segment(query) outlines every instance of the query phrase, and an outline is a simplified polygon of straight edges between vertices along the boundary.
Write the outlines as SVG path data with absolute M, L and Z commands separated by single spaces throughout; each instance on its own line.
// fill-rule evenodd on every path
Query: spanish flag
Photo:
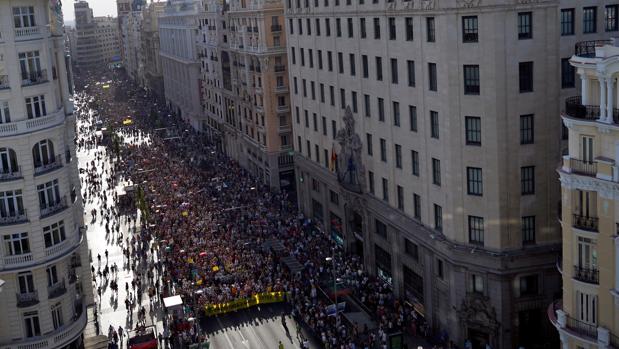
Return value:
M 336 171 L 337 155 L 335 152 L 334 147 L 332 147 L 331 157 L 330 161 L 330 165 L 329 167 L 330 171 L 334 172 Z

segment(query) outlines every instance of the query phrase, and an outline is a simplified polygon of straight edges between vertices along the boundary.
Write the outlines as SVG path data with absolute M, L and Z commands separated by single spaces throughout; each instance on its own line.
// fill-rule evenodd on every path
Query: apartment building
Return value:
M 0 6 L 0 237 L 0 279 L 5 281 L 0 298 L 0 348 L 81 348 L 83 340 L 82 334 L 87 322 L 85 306 L 93 302 L 81 196 L 77 162 L 75 155 L 75 120 L 71 96 L 70 65 L 66 58 L 62 17 L 60 2 L 37 0 L 14 1 L 2 0 Z
M 78 68 L 82 68 L 89 69 L 99 67 L 105 67 L 107 64 L 120 61 L 119 36 L 117 18 L 111 17 L 94 17 L 93 12 L 87 1 L 81 0 L 74 3 L 75 14 L 76 18 L 75 47 L 75 52 L 73 52 L 74 60 Z
M 164 96 L 163 74 L 160 56 L 159 55 L 160 47 L 159 38 L 158 17 L 164 12 L 165 3 L 161 2 L 154 2 L 143 8 L 142 13 L 142 22 L 141 43 L 140 43 L 144 68 L 143 71 L 143 76 L 140 77 L 140 84 L 157 95 Z
M 203 130 L 205 121 L 200 105 L 200 91 L 199 82 L 200 70 L 197 53 L 196 38 L 198 30 L 198 15 L 201 10 L 201 0 L 170 0 L 159 18 L 160 57 L 161 61 L 166 102 L 171 109 L 189 123 L 197 130 Z
M 207 115 L 208 134 L 218 134 L 223 151 L 275 190 L 284 189 L 293 191 L 294 185 L 292 135 L 286 53 L 286 37 L 284 29 L 283 4 L 269 1 L 235 1 L 225 4 L 215 1 L 207 1 L 200 22 L 200 32 L 198 44 L 202 75 L 202 110 Z
M 564 59 L 572 56 L 575 42 L 609 37 L 612 33 L 601 29 L 617 16 L 607 12 L 605 1 L 475 1 L 285 0 L 285 8 L 298 201 L 300 208 L 348 250 L 362 257 L 368 270 L 392 285 L 397 294 L 411 302 L 436 331 L 443 331 L 458 344 L 469 338 L 475 348 L 549 347 L 556 341 L 556 332 L 544 315 L 550 302 L 560 296 L 561 276 L 555 267 L 562 246 L 557 210 L 561 196 L 556 170 L 566 135 L 557 116 L 562 98 L 575 94 L 574 73 Z
M 131 11 L 125 15 L 121 24 L 121 33 L 124 56 L 123 62 L 126 73 L 133 81 L 139 81 L 139 77 L 143 75 L 144 68 L 141 49 L 142 19 L 142 11 Z
M 563 255 L 558 265 L 563 277 L 563 297 L 548 308 L 550 321 L 558 328 L 563 348 L 619 348 L 619 326 L 617 306 L 619 299 L 619 247 L 619 207 L 616 194 L 619 180 L 619 132 L 619 96 L 615 81 L 619 73 L 616 63 L 619 52 L 619 41 L 614 40 L 584 41 L 576 44 L 574 56 L 568 61 L 579 77 L 580 94 L 566 99 L 561 117 L 569 133 L 568 151 L 559 170 L 562 192 L 562 209 L 561 222 L 563 233 Z M 617 31 L 617 5 L 606 7 L 607 19 L 602 28 L 608 31 Z M 608 12 L 614 13 L 611 22 Z

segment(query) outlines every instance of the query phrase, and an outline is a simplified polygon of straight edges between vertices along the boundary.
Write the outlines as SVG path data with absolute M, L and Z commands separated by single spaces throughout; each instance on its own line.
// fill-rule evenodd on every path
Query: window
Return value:
M 314 150 L 315 157 L 315 161 L 319 163 L 320 161 L 320 150 L 318 145 L 316 143 L 315 148 L 315 152 Z
M 396 166 L 397 168 L 402 169 L 402 154 L 401 145 L 395 144 L 395 154 Z
M 332 138 L 335 139 L 336 137 L 337 130 L 336 127 L 336 122 L 337 121 L 333 120 L 331 122 Z
M 392 106 L 393 118 L 394 126 L 400 127 L 400 113 L 399 102 L 394 102 L 396 101 L 392 102 Z
M 308 53 L 309 65 L 310 68 L 313 68 L 314 64 L 313 63 L 313 51 L 312 49 L 308 49 Z
M 575 30 L 574 29 L 574 24 L 575 10 L 572 8 L 568 9 L 562 9 L 561 12 L 560 16 L 561 26 L 561 35 L 564 36 L 574 35 Z
M 484 284 L 482 276 L 474 274 L 470 274 L 469 292 L 483 294 L 484 290 Z
M 0 148 L 0 174 L 11 174 L 15 172 L 19 172 L 19 166 L 18 166 L 16 153 L 13 149 L 9 148 Z
M 327 37 L 331 36 L 331 35 L 330 19 L 325 17 L 325 27 L 326 35 Z
M 391 67 L 391 83 L 396 84 L 398 84 L 398 64 L 397 59 L 393 58 L 390 59 Z
M 533 62 L 519 62 L 519 89 L 521 93 L 526 92 L 533 92 Z
M 441 177 L 440 160 L 433 158 L 432 159 L 432 172 L 433 184 L 438 185 L 436 186 L 441 186 Z
M 431 136 L 432 138 L 439 139 L 439 125 L 438 112 L 434 111 L 430 111 L 430 116 Z
M 301 62 L 301 66 L 305 66 L 305 59 L 304 48 L 300 48 L 300 54 Z
M 366 30 L 366 20 L 365 18 L 361 18 L 359 19 L 360 23 L 360 34 L 361 38 L 366 38 L 367 35 Z
M 391 285 L 392 279 L 391 272 L 392 268 L 391 263 L 391 255 L 386 251 L 377 245 L 375 245 L 375 257 L 377 273 L 377 276 L 385 282 Z
M 3 236 L 5 251 L 6 254 L 12 256 L 25 254 L 30 253 L 29 240 L 27 231 L 22 233 L 16 233 Z
M 479 245 L 484 245 L 484 220 L 482 217 L 472 216 L 468 216 L 469 243 Z
M 310 81 L 310 85 L 311 99 L 314 100 L 316 99 L 315 90 L 315 83 L 314 81 Z M 280 103 L 277 104 L 280 106 L 285 106 L 285 97 L 281 96 L 282 97 L 278 97 L 278 99 Z
M 426 20 L 426 26 L 427 42 L 435 42 L 435 18 L 433 17 L 427 17 Z
M 382 67 L 382 58 L 377 56 L 376 58 L 375 56 L 376 72 L 376 78 L 378 81 L 382 81 L 383 80 Z
M 575 68 L 569 62 L 569 58 L 561 58 L 561 80 L 562 88 L 575 88 Z
M 305 127 L 308 128 L 309 128 L 309 114 L 307 110 L 304 110 L 305 122 Z
M 597 325 L 597 308 L 598 302 L 597 295 L 584 293 L 580 291 L 576 291 L 576 308 L 577 319 L 588 324 Z
M 419 259 L 419 250 L 418 245 L 406 238 L 404 238 L 404 249 L 406 254 L 416 261 L 420 260 Z
M 42 210 L 48 208 L 53 207 L 60 203 L 60 195 L 59 191 L 58 178 L 44 184 L 37 185 L 37 189 L 39 200 L 40 207 Z
M 312 188 L 312 190 L 318 193 L 320 192 L 320 185 L 319 181 L 313 178 L 312 178 L 311 182 Z
M 386 140 L 382 138 L 380 140 L 380 147 L 381 161 L 386 162 L 387 162 L 387 153 Z
M 375 17 L 374 19 L 373 17 L 374 31 L 374 39 L 380 39 L 380 18 Z
M 328 70 L 329 71 L 333 71 L 332 53 L 331 51 L 327 51 Z
M 413 41 L 414 37 L 413 26 L 413 18 L 411 17 L 406 17 L 405 20 L 405 27 L 406 37 L 406 41 Z
M 21 77 L 23 84 L 28 85 L 38 82 L 42 81 L 47 77 L 44 76 L 41 68 L 39 51 L 31 51 L 29 52 L 23 52 L 18 55 L 20 65 Z
M 464 94 L 471 95 L 479 95 L 480 91 L 480 86 L 479 65 L 464 65 L 463 71 L 464 75 Z
M 407 72 L 408 82 L 408 86 L 413 87 L 415 86 L 415 65 L 414 61 L 410 60 L 407 60 Z
M 477 117 L 470 116 L 466 116 L 465 119 L 466 145 L 481 145 L 481 118 Z
M 403 187 L 399 185 L 398 184 L 396 188 L 397 198 L 397 206 L 399 210 L 404 210 L 404 198 Z
M 321 82 L 319 86 L 320 92 L 320 101 L 321 103 L 325 103 L 325 90 L 323 82 L 322 84 Z
M 428 63 L 428 68 L 429 86 L 429 90 L 432 91 L 437 91 L 437 76 L 436 63 Z
M 535 166 L 526 166 L 521 168 L 521 195 L 530 195 L 535 193 Z
M 368 63 L 368 59 L 367 55 L 362 55 L 362 62 L 363 78 L 368 78 L 369 74 Z
M 355 57 L 355 55 L 351 53 L 350 55 L 349 53 L 349 58 L 350 72 L 351 76 L 355 76 L 356 74 Z
M 412 168 L 412 174 L 415 176 L 419 176 L 420 171 L 419 170 L 419 154 L 417 151 L 413 150 L 411 150 Z
M 34 10 L 34 6 L 26 6 L 22 7 L 13 7 L 14 27 L 17 28 L 23 28 L 32 27 L 36 26 Z
M 377 100 L 378 101 L 378 105 L 379 121 L 384 122 L 385 117 L 384 116 L 384 99 L 379 97 Z
M 337 37 L 341 37 L 341 20 L 340 18 L 336 18 L 336 35 Z
M 534 244 L 536 240 L 535 234 L 536 232 L 536 225 L 535 216 L 524 216 L 521 220 L 521 226 L 522 240 L 523 244 Z
M 607 32 L 613 31 L 617 31 L 618 29 L 618 18 L 617 14 L 619 6 L 617 5 L 607 5 L 605 8 L 605 28 Z
M 367 152 L 368 156 L 373 156 L 373 149 L 372 134 L 368 133 L 366 133 L 366 140 Z
M 518 40 L 527 39 L 532 39 L 532 12 L 519 12 L 518 15 Z
M 370 111 L 371 105 L 370 100 L 370 96 L 366 94 L 364 94 L 364 110 L 366 118 L 371 116 Z
M 315 24 L 316 36 L 320 36 L 321 35 L 320 24 L 320 19 L 318 18 L 315 19 Z
M 64 222 L 60 221 L 49 226 L 44 227 L 43 230 L 44 235 L 45 247 L 48 248 L 58 244 L 65 241 L 66 237 L 65 233 Z
M 520 144 L 534 144 L 534 114 L 528 114 L 526 115 L 520 115 Z
M 8 101 L 0 101 L 0 124 L 6 123 L 10 123 L 11 121 L 10 111 Z
M 440 279 L 444 279 L 444 263 L 441 259 L 437 259 L 437 275 Z
M 291 47 L 291 58 L 293 66 L 295 63 L 296 65 L 296 52 L 294 47 Z
M 583 9 L 583 33 L 587 34 L 588 33 L 596 33 L 597 31 L 597 8 L 595 7 L 586 7 L 584 8 Z
M 353 19 L 351 18 L 347 18 L 347 26 L 348 38 L 353 38 L 354 33 L 353 32 Z
M 327 126 L 326 117 L 322 116 L 322 132 L 325 137 L 327 134 Z
M 435 230 L 440 231 L 444 230 L 443 229 L 442 214 L 442 207 L 436 204 L 434 204 L 434 226 Z
M 62 313 L 62 307 L 61 303 L 59 303 L 52 307 L 51 308 L 51 312 L 53 325 L 54 329 L 58 329 L 64 325 L 64 321 Z
M 38 312 L 34 311 L 32 312 L 28 312 L 24 313 L 24 320 L 25 336 L 28 338 L 37 337 L 41 335 L 40 323 L 39 322 Z
M 340 89 L 340 97 L 341 109 L 345 109 L 346 107 L 346 100 L 345 95 L 346 97 L 345 91 L 344 89 Z
M 477 16 L 466 16 L 462 18 L 463 38 L 463 42 L 466 43 L 478 42 L 478 20 Z
M 331 190 L 329 190 L 331 204 L 332 203 L 336 205 L 339 205 L 339 195 L 335 192 Z
M 316 133 L 318 130 L 317 114 L 313 113 L 313 129 Z
M 329 86 L 330 101 L 330 105 L 333 106 L 335 106 L 335 99 L 334 86 Z
M 338 67 L 338 71 L 341 75 L 342 74 L 344 73 L 344 69 L 343 54 L 340 52 L 337 53 Z
M 0 192 L 0 218 L 21 218 L 25 213 L 23 202 L 22 194 L 22 190 L 10 190 L 8 191 Z
M 307 86 L 306 79 L 302 79 L 302 89 L 303 97 L 307 97 Z
M 389 39 L 392 40 L 396 40 L 396 32 L 395 17 L 389 17 L 388 21 L 389 29 Z
M 357 97 L 357 92 L 355 91 L 351 91 L 352 103 L 352 110 L 355 114 L 356 113 L 358 112 Z
M 389 194 L 388 185 L 388 181 L 386 178 L 382 178 L 382 197 L 383 201 L 389 202 Z
M 45 98 L 44 94 L 39 96 L 29 97 L 25 98 L 26 107 L 28 119 L 38 118 L 47 115 L 46 109 Z
M 330 163 L 329 153 L 327 149 L 323 149 L 323 159 L 325 168 L 329 169 L 329 161 Z
M 520 296 L 533 296 L 538 295 L 539 291 L 539 278 L 537 274 L 533 274 L 535 275 L 531 275 L 520 277 L 519 281 L 520 287 Z
M 23 294 L 34 293 L 35 291 L 33 276 L 31 272 L 22 272 L 20 273 L 19 273 L 17 279 L 18 277 L 19 294 Z
M 374 173 L 372 171 L 368 171 L 368 180 L 369 192 L 374 195 L 375 193 L 374 177 Z
M 417 220 L 421 219 L 421 199 L 419 195 L 417 194 L 413 194 L 413 200 L 414 208 L 413 212 L 414 214 L 414 218 L 419 219 Z
M 473 167 L 467 167 L 467 193 L 470 195 L 475 195 L 479 196 L 483 195 L 483 186 L 482 169 Z

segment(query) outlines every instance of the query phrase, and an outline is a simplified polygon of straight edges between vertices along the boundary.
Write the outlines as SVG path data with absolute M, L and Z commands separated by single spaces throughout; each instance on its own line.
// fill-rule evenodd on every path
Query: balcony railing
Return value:
M 27 215 L 27 211 L 24 209 L 23 211 L 17 212 L 12 213 L 14 214 L 9 214 L 5 216 L 0 216 L 0 226 L 7 225 L 19 224 L 24 223 L 28 221 Z
M 574 279 L 584 282 L 592 284 L 599 284 L 599 270 L 596 268 L 586 268 L 578 266 L 574 266 Z
M 591 176 L 595 177 L 597 173 L 597 163 L 593 161 L 586 161 L 570 158 L 570 166 L 571 172 L 588 176 Z
M 285 70 L 285 65 L 281 64 L 275 64 L 274 69 L 275 72 L 284 72 Z
M 276 111 L 282 113 L 284 112 L 288 112 L 290 107 L 287 105 L 278 105 L 276 110 L 278 110 Z
M 48 79 L 47 70 L 45 69 L 41 69 L 43 70 L 32 72 L 22 72 L 22 86 L 29 86 L 38 84 L 43 83 L 49 81 Z
M 578 214 L 573 214 L 573 221 L 572 223 L 574 227 L 583 230 L 594 232 L 598 232 L 598 218 L 596 217 L 583 216 Z
M 592 58 L 596 57 L 596 50 L 595 52 L 596 47 L 601 47 L 605 45 L 612 43 L 610 40 L 591 40 L 589 41 L 582 41 L 575 44 L 575 55 L 579 57 L 588 58 Z
M 41 218 L 45 218 L 55 214 L 61 211 L 62 211 L 68 207 L 67 200 L 66 196 L 63 196 L 61 199 L 55 202 L 50 203 L 47 207 L 41 208 L 40 215 L 41 213 Z
M 37 176 L 46 173 L 50 172 L 58 168 L 62 167 L 62 154 L 52 156 L 47 163 L 36 163 L 35 161 L 34 175 Z
M 20 307 L 29 307 L 38 304 L 39 300 L 38 295 L 38 291 L 32 291 L 34 292 L 18 293 L 16 294 L 17 306 Z
M 51 286 L 48 287 L 48 298 L 53 299 L 51 298 L 56 298 L 66 293 L 66 288 L 65 281 L 64 279 L 60 281 Z
M 282 26 L 278 24 L 273 24 L 275 25 L 271 25 L 271 32 L 281 32 L 282 28 Z
M 584 336 L 597 340 L 597 326 L 592 324 L 587 323 L 576 319 L 568 315 L 566 317 L 566 327 L 570 330 Z
M 40 26 L 34 26 L 30 27 L 20 28 L 15 28 L 14 30 L 15 36 L 15 40 L 17 41 L 28 40 L 35 38 L 41 37 L 42 31 Z
M 32 119 L 0 124 L 0 137 L 17 135 L 25 133 L 28 133 L 59 125 L 65 121 L 65 114 L 63 109 L 61 109 L 52 114 Z
M 9 80 L 9 79 L 8 75 L 0 75 L 0 90 L 9 89 L 10 89 Z
M 13 170 L 4 172 L 0 172 L 0 182 L 3 182 L 10 181 L 22 178 L 22 175 L 19 166 L 17 166 L 16 170 Z
M 22 264 L 27 264 L 33 261 L 33 257 L 32 253 L 24 253 L 22 254 L 6 256 L 3 259 L 4 265 L 13 267 Z
M 573 118 L 588 120 L 592 120 L 593 121 L 599 119 L 600 115 L 600 109 L 599 105 L 582 105 L 581 96 L 574 96 L 566 99 L 565 112 L 566 115 Z M 613 118 L 619 118 L 619 109 L 613 109 Z

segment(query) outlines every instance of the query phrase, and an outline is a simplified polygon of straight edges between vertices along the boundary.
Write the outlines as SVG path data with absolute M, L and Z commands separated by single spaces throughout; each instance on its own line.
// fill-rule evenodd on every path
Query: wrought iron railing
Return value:
M 576 228 L 593 232 L 597 232 L 598 230 L 598 223 L 599 219 L 596 217 L 584 216 L 577 214 L 573 214 L 573 220 L 572 225 Z
M 45 162 L 39 161 L 40 162 L 35 162 L 34 167 L 34 174 L 36 175 L 40 175 L 54 170 L 58 168 L 62 167 L 62 156 L 63 155 L 59 154 L 58 155 L 54 155 L 49 159 Z
M 47 70 L 43 69 L 39 71 L 27 72 L 22 72 L 22 86 L 27 86 L 39 84 L 48 81 Z
M 570 164 L 571 172 L 594 177 L 597 175 L 597 163 L 594 161 L 587 161 L 576 159 L 570 158 Z
M 48 298 L 56 298 L 62 295 L 66 292 L 66 288 L 65 281 L 64 279 L 48 287 Z
M 592 267 L 587 268 L 579 266 L 574 266 L 574 279 L 588 283 L 593 284 L 599 284 L 599 269 Z
M 37 304 L 39 301 L 38 295 L 38 291 L 34 291 L 30 292 L 18 293 L 16 295 L 17 306 L 20 307 L 28 307 Z
M 63 197 L 56 201 L 57 202 L 52 202 L 50 203 L 46 206 L 41 208 L 41 218 L 49 217 L 50 216 L 67 208 L 68 207 L 67 200 L 66 196 L 63 196 Z
M 582 335 L 592 338 L 597 340 L 597 326 L 593 324 L 587 323 L 576 319 L 568 315 L 566 317 L 566 327 L 570 330 Z
M 605 45 L 612 43 L 610 40 L 590 40 L 588 41 L 583 41 L 575 43 L 575 55 L 579 57 L 592 58 L 596 57 L 596 47 L 601 47 Z
M 8 212 L 4 214 L 0 214 L 0 226 L 2 225 L 6 225 L 19 224 L 28 221 L 26 208 L 22 210 L 15 212 L 10 213 Z

